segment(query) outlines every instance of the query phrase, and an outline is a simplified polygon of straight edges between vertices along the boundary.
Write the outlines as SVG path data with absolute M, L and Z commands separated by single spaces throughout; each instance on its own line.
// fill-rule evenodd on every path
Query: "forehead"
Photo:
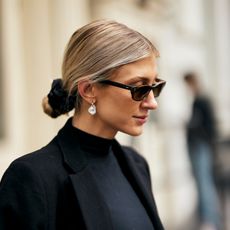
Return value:
M 140 79 L 143 78 L 148 80 L 151 81 L 155 79 L 157 75 L 157 61 L 155 56 L 151 56 L 137 61 L 124 65 L 117 69 L 117 70 L 114 74 L 111 79 L 113 80 L 120 81 L 126 81 L 131 80 L 136 78 Z

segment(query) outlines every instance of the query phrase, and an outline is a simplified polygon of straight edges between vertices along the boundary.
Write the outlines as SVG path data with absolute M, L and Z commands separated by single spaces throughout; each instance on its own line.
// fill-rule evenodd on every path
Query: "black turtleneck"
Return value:
M 104 197 L 104 199 L 111 217 L 112 223 L 115 230 L 128 230 L 132 229 L 139 230 L 152 230 L 154 229 L 150 219 L 145 209 L 134 190 L 131 186 L 129 182 L 122 171 L 118 161 L 115 155 L 117 154 L 113 152 L 112 147 L 113 139 L 107 139 L 92 135 L 82 131 L 76 128 L 72 127 L 74 129 L 72 133 L 76 136 L 81 144 L 80 148 L 84 153 L 87 159 L 89 166 L 93 169 L 95 177 L 99 178 L 100 184 L 99 188 Z

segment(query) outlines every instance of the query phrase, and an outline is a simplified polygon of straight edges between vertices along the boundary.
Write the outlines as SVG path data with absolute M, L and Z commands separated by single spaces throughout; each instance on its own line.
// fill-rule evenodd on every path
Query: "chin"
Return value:
M 130 130 L 124 133 L 128 134 L 132 136 L 138 136 L 142 134 L 143 130 L 144 129 L 138 129 L 134 130 Z
M 129 135 L 136 137 L 134 136 L 139 136 L 143 133 L 141 131 L 140 133 L 131 134 Z

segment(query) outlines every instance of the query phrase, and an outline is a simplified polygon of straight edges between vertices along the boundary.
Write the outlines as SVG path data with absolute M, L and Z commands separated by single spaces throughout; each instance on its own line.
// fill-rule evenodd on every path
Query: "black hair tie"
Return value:
M 68 91 L 67 91 L 63 88 L 63 84 L 62 79 L 54 79 L 52 83 L 51 89 L 48 95 L 48 101 L 53 110 L 52 117 L 56 117 L 62 114 L 65 114 L 72 110 L 74 108 L 76 100 L 76 95 L 69 95 Z

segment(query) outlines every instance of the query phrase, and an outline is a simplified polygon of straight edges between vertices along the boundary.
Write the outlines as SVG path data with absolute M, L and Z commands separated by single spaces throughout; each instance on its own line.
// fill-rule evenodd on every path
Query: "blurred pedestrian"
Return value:
M 201 227 L 202 230 L 220 230 L 220 216 L 217 192 L 216 187 L 214 182 L 213 163 L 213 159 L 215 152 L 215 144 L 217 135 L 215 117 L 213 109 L 210 101 L 208 97 L 203 94 L 198 77 L 195 73 L 189 72 L 184 75 L 185 82 L 191 91 L 193 96 L 193 101 L 190 120 L 187 125 L 187 139 L 189 156 L 191 161 L 191 165 L 196 183 L 197 187 L 198 195 L 198 209 Z

